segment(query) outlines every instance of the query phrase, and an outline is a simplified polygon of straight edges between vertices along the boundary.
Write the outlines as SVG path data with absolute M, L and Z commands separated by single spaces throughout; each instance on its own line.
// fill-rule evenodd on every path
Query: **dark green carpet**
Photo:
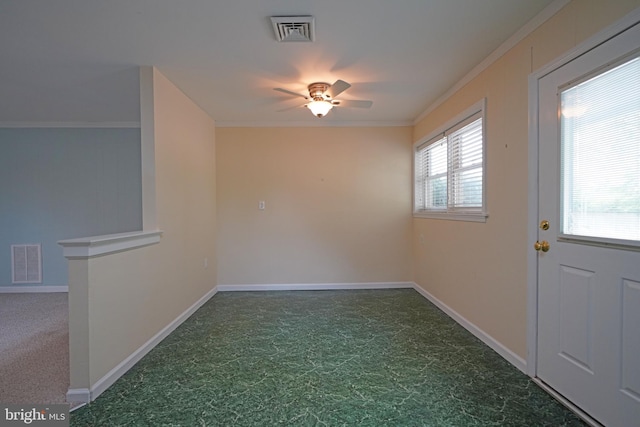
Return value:
M 583 426 L 580 420 L 540 389 L 524 375 L 413 290 L 386 290 L 267 292 L 218 293 L 93 403 L 72 413 L 72 426 L 321 426 Z

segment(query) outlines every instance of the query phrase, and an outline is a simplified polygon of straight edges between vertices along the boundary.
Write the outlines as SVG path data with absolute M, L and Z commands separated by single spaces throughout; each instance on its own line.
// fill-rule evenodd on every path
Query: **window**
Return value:
M 430 137 L 415 144 L 414 151 L 415 170 L 414 207 L 414 216 L 436 218 L 476 221 L 485 221 L 487 216 L 485 212 L 484 157 L 484 99 L 459 116 Z

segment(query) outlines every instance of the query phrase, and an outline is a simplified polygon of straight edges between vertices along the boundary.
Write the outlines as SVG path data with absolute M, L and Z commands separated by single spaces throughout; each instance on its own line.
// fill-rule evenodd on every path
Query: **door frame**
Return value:
M 528 180 L 527 263 L 527 346 L 526 373 L 545 389 L 566 405 L 583 416 L 591 418 L 537 379 L 537 353 L 538 289 L 538 254 L 533 248 L 534 243 L 538 240 L 538 212 L 539 204 L 538 169 L 539 155 L 538 110 L 539 106 L 538 93 L 540 80 L 544 77 L 640 22 L 640 8 L 637 8 L 613 24 L 607 27 L 558 58 L 529 75 L 528 90 L 529 107 L 528 112 L 529 117 L 528 140 Z

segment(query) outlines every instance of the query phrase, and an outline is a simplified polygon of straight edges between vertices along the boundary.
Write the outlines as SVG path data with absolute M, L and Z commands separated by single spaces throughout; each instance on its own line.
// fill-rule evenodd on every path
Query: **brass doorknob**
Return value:
M 536 241 L 534 245 L 534 249 L 537 251 L 548 252 L 550 247 L 550 243 L 544 240 L 542 242 Z

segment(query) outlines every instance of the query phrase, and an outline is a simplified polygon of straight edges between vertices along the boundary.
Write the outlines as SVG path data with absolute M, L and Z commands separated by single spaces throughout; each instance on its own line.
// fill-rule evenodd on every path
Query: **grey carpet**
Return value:
M 17 294 L 0 294 L 0 402 L 22 404 L 47 404 L 66 403 L 66 395 L 69 385 L 68 297 L 66 293 L 21 293 Z

